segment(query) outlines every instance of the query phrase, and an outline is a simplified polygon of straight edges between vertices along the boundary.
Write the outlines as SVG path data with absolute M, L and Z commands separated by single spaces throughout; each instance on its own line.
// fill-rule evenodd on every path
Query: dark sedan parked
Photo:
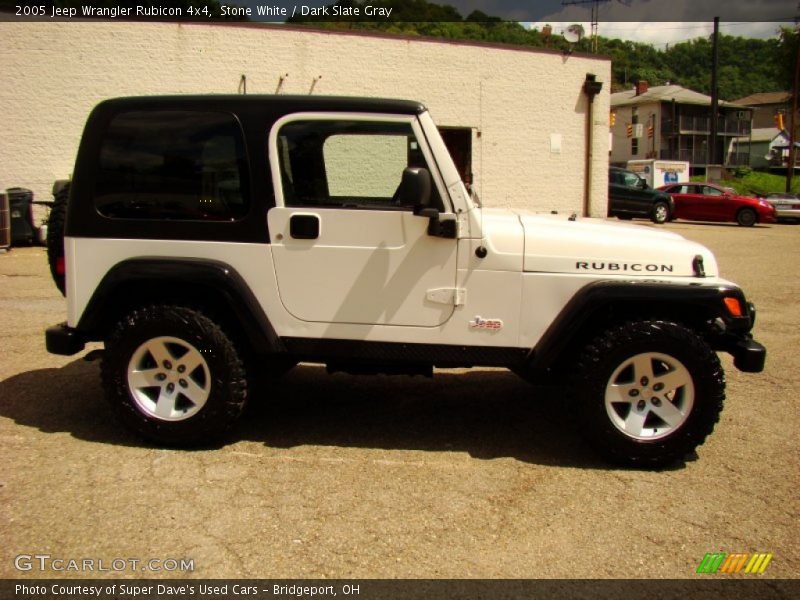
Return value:
M 732 191 L 716 184 L 704 183 L 682 183 L 662 186 L 658 189 L 668 193 L 672 196 L 674 203 L 674 211 L 673 218 L 689 220 L 708 221 L 735 222 L 742 226 L 751 226 L 757 223 L 775 223 L 777 220 L 774 207 L 768 202 L 749 197 L 737 195 Z
M 664 223 L 672 218 L 673 206 L 672 200 L 668 194 L 650 188 L 645 181 L 634 172 L 615 167 L 609 167 L 609 196 L 608 216 L 614 216 L 626 220 L 636 217 L 647 218 L 658 224 Z

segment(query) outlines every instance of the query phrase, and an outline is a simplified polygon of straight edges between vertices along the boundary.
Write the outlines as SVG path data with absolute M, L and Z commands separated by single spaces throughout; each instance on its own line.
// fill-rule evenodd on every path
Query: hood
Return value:
M 705 274 L 710 277 L 718 275 L 717 263 L 712 253 L 702 245 L 687 240 L 678 234 L 650 227 L 608 222 L 600 219 L 578 218 L 572 221 L 565 215 L 545 215 L 513 210 L 524 230 L 524 251 L 523 270 L 529 272 L 617 275 L 622 276 L 648 276 L 695 277 L 693 262 L 698 255 L 702 257 Z

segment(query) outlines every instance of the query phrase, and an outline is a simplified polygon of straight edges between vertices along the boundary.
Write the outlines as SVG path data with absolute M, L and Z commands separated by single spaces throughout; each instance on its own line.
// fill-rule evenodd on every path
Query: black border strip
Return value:
M 165 0 L 144 0 L 135 4 L 116 2 L 117 11 L 114 16 L 90 17 L 91 12 L 84 12 L 83 7 L 115 7 L 113 3 L 96 0 L 63 1 L 43 0 L 18 0 L 13 3 L 3 3 L 0 12 L 12 20 L 53 20 L 60 18 L 67 21 L 92 20 L 100 21 L 205 22 L 211 21 L 240 22 L 248 20 L 255 22 L 285 22 L 293 18 L 311 22 L 366 22 L 375 24 L 397 22 L 417 22 L 422 23 L 471 21 L 493 25 L 502 22 L 589 22 L 594 14 L 599 22 L 710 22 L 717 16 L 724 22 L 751 22 L 780 21 L 790 23 L 798 14 L 795 0 L 775 0 L 756 2 L 752 0 L 706 0 L 702 2 L 678 2 L 663 0 L 571 0 L 536 0 L 432 0 L 433 8 L 423 5 L 413 6 L 388 0 L 242 0 L 211 5 L 201 13 L 190 13 L 183 4 L 180 13 L 168 10 L 176 4 Z M 66 17 L 52 11 L 53 4 L 77 8 L 76 12 Z M 250 8 L 249 14 L 222 10 L 222 5 Z M 16 5 L 32 7 L 45 6 L 45 13 L 17 10 Z M 268 6 L 271 10 L 260 16 L 258 6 Z M 392 13 L 381 13 L 374 8 L 392 8 Z M 203 2 L 194 2 L 193 6 L 203 10 Z M 337 4 L 351 10 L 334 9 Z M 137 12 L 137 5 L 144 9 Z
M 393 600 L 474 599 L 563 599 L 586 598 L 615 600 L 622 598 L 629 600 L 724 598 L 771 600 L 797 598 L 800 594 L 800 579 L 764 579 L 757 575 L 749 579 L 709 575 L 690 579 L 530 580 L 499 580 L 459 579 L 437 580 L 413 579 L 382 580 L 372 579 L 292 580 L 280 579 L 183 579 L 179 580 L 113 579 L 80 580 L 76 579 L 57 579 L 0 580 L 0 596 L 6 600 L 120 600 L 129 598 L 139 600 L 195 600 L 199 598 L 210 600 L 230 599 L 271 600 L 345 598 Z M 69 589 L 83 588 L 101 592 L 61 593 Z M 135 587 L 148 589 L 135 596 L 121 590 L 131 590 Z M 37 588 L 45 593 L 30 592 Z

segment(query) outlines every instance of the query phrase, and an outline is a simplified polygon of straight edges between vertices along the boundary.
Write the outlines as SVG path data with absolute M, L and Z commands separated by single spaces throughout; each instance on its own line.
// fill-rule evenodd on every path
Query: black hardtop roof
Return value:
M 116 110 L 157 109 L 185 109 L 222 110 L 226 111 L 246 109 L 251 110 L 260 106 L 267 107 L 273 111 L 289 113 L 305 111 L 345 111 L 349 112 L 419 114 L 425 111 L 426 107 L 418 101 L 377 98 L 333 96 L 287 95 L 242 95 L 209 94 L 205 95 L 178 95 L 123 97 L 102 101 L 98 107 L 109 108 Z

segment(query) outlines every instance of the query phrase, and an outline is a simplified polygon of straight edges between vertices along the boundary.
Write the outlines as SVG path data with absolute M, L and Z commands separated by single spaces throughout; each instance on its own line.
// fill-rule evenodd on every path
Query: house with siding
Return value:
M 728 151 L 730 155 L 749 155 L 749 166 L 754 169 L 765 169 L 769 167 L 772 154 L 771 144 L 779 137 L 781 131 L 774 127 L 765 127 L 757 128 L 753 127 L 749 136 L 743 136 L 732 138 Z
M 778 91 L 776 92 L 767 92 L 754 94 L 735 100 L 735 104 L 751 107 L 753 110 L 753 128 L 765 129 L 770 128 L 776 128 L 778 124 L 776 117 L 781 114 L 785 127 L 789 126 L 791 110 L 791 92 L 785 91 Z
M 647 81 L 639 81 L 634 89 L 611 94 L 610 105 L 613 114 L 611 132 L 612 136 L 610 160 L 612 164 L 624 165 L 628 160 L 652 158 L 666 160 L 689 161 L 693 170 L 703 170 L 710 163 L 711 131 L 711 97 L 678 85 L 669 85 L 649 87 Z M 716 155 L 717 164 L 732 166 L 749 164 L 749 154 L 744 150 L 731 154 L 729 150 L 731 139 L 750 136 L 753 109 L 739 104 L 720 100 L 718 104 Z

